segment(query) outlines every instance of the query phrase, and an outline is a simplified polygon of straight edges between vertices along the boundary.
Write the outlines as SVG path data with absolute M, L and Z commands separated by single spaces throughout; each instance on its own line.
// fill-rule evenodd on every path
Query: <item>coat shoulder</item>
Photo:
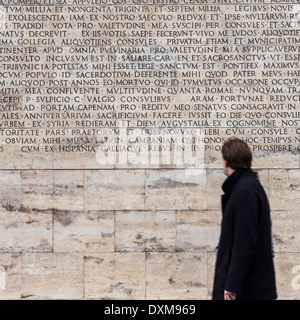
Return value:
M 234 189 L 234 196 L 235 198 L 244 197 L 255 196 L 255 195 L 259 197 L 265 197 L 266 193 L 263 187 L 260 182 L 256 177 L 252 176 L 245 176 L 240 179 L 237 183 Z
M 243 176 L 245 177 L 241 177 L 237 182 L 235 187 L 235 191 L 246 191 L 250 192 L 251 190 L 253 191 L 260 186 L 260 183 L 258 179 L 252 176 Z

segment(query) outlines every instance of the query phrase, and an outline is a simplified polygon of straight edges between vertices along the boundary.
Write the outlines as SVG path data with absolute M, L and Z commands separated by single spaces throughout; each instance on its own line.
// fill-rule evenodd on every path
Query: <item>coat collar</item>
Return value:
M 227 178 L 224 182 L 222 186 L 222 190 L 224 191 L 225 195 L 229 196 L 231 193 L 234 187 L 234 186 L 241 176 L 253 175 L 251 168 L 248 168 L 244 169 L 237 169 L 229 176 Z

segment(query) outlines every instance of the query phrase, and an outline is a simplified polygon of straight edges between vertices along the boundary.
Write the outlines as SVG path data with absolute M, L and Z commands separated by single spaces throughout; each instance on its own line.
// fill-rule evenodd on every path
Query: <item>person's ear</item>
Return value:
M 227 169 L 228 167 L 228 161 L 224 159 L 223 158 L 224 165 Z

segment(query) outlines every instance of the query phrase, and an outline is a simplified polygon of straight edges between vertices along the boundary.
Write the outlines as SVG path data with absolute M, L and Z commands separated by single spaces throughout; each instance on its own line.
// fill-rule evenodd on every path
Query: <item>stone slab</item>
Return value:
M 129 211 L 127 212 L 121 211 L 116 212 L 115 243 L 115 251 L 175 251 L 176 233 L 176 215 L 174 211 Z
M 145 172 L 142 170 L 120 170 L 116 171 L 110 170 L 90 170 L 85 171 L 84 184 L 84 210 L 141 210 L 145 209 Z
M 21 300 L 21 254 L 13 253 L 1 253 L 0 256 L 0 300 Z
M 147 209 L 152 210 L 197 210 L 206 209 L 207 204 L 206 201 L 206 174 L 205 170 L 199 170 L 148 170 L 146 177 L 146 201 Z
M 70 211 L 58 211 L 54 212 L 53 229 L 53 251 L 58 252 L 114 252 L 114 224 L 115 216 L 113 212 L 109 211 L 91 211 L 85 212 L 68 210 Z
M 192 253 L 188 252 L 186 253 L 147 253 L 146 260 L 146 298 L 149 299 L 161 300 L 166 299 L 176 300 L 201 299 L 207 299 L 207 253 Z M 185 277 L 188 273 L 189 277 Z
M 276 277 L 276 281 L 278 296 L 278 300 L 300 300 L 300 280 L 299 282 L 300 276 L 300 258 L 299 253 L 290 252 L 290 253 L 277 253 L 274 261 Z
M 83 256 L 79 253 L 27 253 L 22 255 L 22 299 L 37 300 L 77 299 L 83 299 Z
M 4 211 L 0 210 L 0 241 L 1 245 L 0 252 L 52 252 L 52 212 L 36 212 Z
M 214 251 L 218 243 L 220 234 L 221 212 L 219 211 L 177 211 L 177 242 L 176 246 L 178 251 L 184 251 L 207 252 Z
M 119 299 L 123 300 L 141 299 L 145 299 L 145 253 L 135 253 L 99 253 L 84 257 L 84 277 L 85 299 Z
M 298 210 L 300 207 L 300 184 L 299 186 L 300 170 L 289 169 L 291 170 L 269 170 L 269 193 L 271 209 L 280 211 L 285 210 Z

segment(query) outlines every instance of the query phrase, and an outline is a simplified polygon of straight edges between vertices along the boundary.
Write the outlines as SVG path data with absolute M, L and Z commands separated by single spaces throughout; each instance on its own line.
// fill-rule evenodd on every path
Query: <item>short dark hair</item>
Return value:
M 231 137 L 226 140 L 223 145 L 222 148 L 221 152 L 222 152 L 223 159 L 227 161 L 229 167 L 233 169 L 250 168 L 251 168 L 252 160 L 252 153 L 250 148 L 246 142 L 240 139 L 235 137 Z

